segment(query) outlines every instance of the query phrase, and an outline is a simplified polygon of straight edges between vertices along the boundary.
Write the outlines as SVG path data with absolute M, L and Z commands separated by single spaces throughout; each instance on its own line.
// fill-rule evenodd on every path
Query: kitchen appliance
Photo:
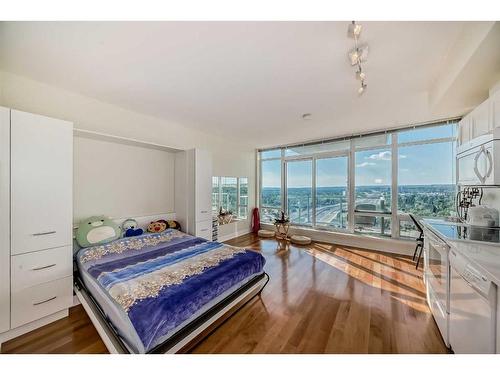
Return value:
M 450 248 L 447 244 L 436 236 L 429 230 L 425 230 L 424 235 L 424 246 L 425 280 L 427 292 L 427 299 L 430 309 L 439 329 L 446 346 L 449 346 L 448 334 L 449 318 L 449 266 L 448 255 Z
M 495 128 L 493 132 L 476 138 L 457 147 L 457 154 L 456 158 L 457 162 L 458 180 L 458 184 L 462 186 L 489 185 L 496 186 L 500 185 L 500 128 Z
M 482 205 L 478 206 L 473 206 L 468 208 L 466 223 L 470 225 L 484 227 L 499 227 L 499 214 L 498 210 Z
M 458 219 L 462 222 L 466 222 L 468 215 L 468 211 L 470 207 L 475 206 L 475 200 L 478 199 L 478 204 L 481 205 L 483 194 L 483 189 L 479 187 L 470 187 L 466 186 L 458 189 L 456 200 L 456 210 Z
M 454 352 L 458 354 L 480 353 L 484 354 L 496 352 L 497 292 L 497 286 L 484 274 L 468 262 L 466 258 L 451 249 L 450 254 L 450 266 L 451 270 L 449 314 L 449 343 Z

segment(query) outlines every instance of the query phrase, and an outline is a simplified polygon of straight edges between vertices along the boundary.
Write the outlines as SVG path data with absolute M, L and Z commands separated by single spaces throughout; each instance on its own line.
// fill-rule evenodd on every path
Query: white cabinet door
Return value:
M 73 154 L 73 128 L 71 123 L 42 116 L 18 111 L 11 110 L 11 249 L 13 255 L 44 249 L 53 248 L 72 244 L 72 184 Z
M 10 110 L 0 106 L 0 333 L 6 331 L 10 328 L 10 228 L 10 219 L 9 215 L 10 197 Z
M 461 145 L 467 142 L 471 139 L 471 124 L 472 120 L 470 115 L 466 115 L 459 123 L 458 126 L 459 128 L 458 133 L 458 137 L 459 145 Z
M 487 134 L 490 130 L 490 101 L 486 99 L 486 101 L 482 103 L 472 111 L 470 115 L 472 118 L 471 138 L 473 139 L 485 134 Z
M 490 111 L 491 109 L 491 124 L 490 126 L 492 131 L 495 128 L 500 128 L 500 91 L 499 91 L 493 95 L 490 100 L 491 102 Z
M 195 218 L 196 222 L 201 221 L 211 220 L 211 207 L 212 185 L 212 159 L 211 155 L 208 151 L 196 149 L 195 177 L 195 202 L 196 200 L 195 209 Z

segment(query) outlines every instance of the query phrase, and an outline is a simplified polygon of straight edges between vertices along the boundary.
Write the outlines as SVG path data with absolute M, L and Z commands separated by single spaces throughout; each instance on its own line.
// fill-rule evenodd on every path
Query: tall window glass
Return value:
M 391 149 L 383 149 L 365 150 L 356 152 L 355 169 L 355 211 L 367 211 L 389 213 L 391 212 L 391 183 L 392 156 Z
M 316 225 L 324 227 L 337 228 L 347 228 L 348 198 L 348 156 L 339 156 L 337 157 L 322 158 L 316 160 L 316 204 L 315 217 Z
M 260 217 L 262 222 L 271 222 L 278 216 L 282 206 L 281 175 L 281 159 L 261 161 L 261 183 L 260 202 L 261 210 Z
M 286 205 L 287 209 L 287 213 L 292 223 L 310 225 L 312 221 L 312 160 L 302 160 L 298 161 L 289 161 L 286 163 L 287 167 L 286 183 L 287 191 L 287 200 Z

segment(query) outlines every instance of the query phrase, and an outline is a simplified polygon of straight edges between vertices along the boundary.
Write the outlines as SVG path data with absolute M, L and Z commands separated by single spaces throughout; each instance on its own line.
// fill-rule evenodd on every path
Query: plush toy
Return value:
M 179 230 L 181 230 L 181 228 L 180 223 L 174 220 L 168 220 L 167 222 L 168 228 Z
M 162 232 L 167 229 L 168 225 L 166 221 L 164 220 L 159 220 L 151 222 L 148 226 L 147 231 L 151 233 L 157 233 Z
M 128 218 L 130 219 L 126 219 L 122 224 L 121 227 L 124 232 L 124 237 L 129 237 L 138 236 L 143 234 L 143 230 L 140 228 L 138 228 L 138 224 L 136 220 L 131 218 Z
M 81 247 L 88 247 L 96 245 L 108 243 L 121 237 L 121 230 L 112 220 L 104 216 L 94 216 L 81 221 L 76 234 L 76 240 Z

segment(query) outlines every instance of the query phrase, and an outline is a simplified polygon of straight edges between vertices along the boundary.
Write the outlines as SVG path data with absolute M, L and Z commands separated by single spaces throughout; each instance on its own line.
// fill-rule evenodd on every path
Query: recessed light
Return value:
M 305 120 L 310 120 L 312 118 L 312 114 L 310 113 L 305 113 L 302 115 L 302 119 Z

